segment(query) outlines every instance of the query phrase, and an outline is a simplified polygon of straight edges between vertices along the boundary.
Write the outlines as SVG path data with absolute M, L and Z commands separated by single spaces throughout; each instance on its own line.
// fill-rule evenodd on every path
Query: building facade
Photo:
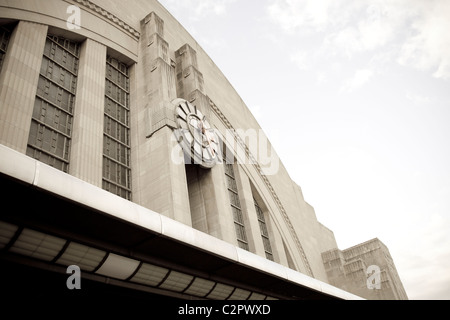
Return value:
M 353 298 L 357 297 L 328 284 L 337 285 L 322 254 L 338 247 L 332 231 L 318 221 L 312 208 L 304 199 L 300 187 L 292 181 L 254 117 L 222 73 L 189 33 L 155 0 L 134 2 L 95 0 L 0 1 L 0 134 L 2 177 L 12 190 L 24 192 L 15 182 L 28 183 L 33 187 L 31 197 L 44 196 L 62 210 L 74 210 L 72 218 L 82 232 L 71 228 L 65 220 L 41 203 L 36 207 L 43 218 L 30 217 L 26 203 L 19 214 L 2 213 L 2 253 L 7 261 L 18 263 L 17 253 L 37 259 L 39 246 L 29 252 L 19 242 L 27 237 L 50 241 L 49 246 L 59 248 L 49 257 L 40 257 L 54 268 L 62 268 L 69 263 L 82 265 L 81 270 L 94 279 L 115 279 L 161 295 L 217 299 L 226 298 L 296 297 L 296 289 L 306 297 L 318 296 Z M 145 228 L 153 237 L 156 233 L 169 248 L 175 240 L 192 249 L 209 252 L 205 259 L 231 261 L 234 268 L 255 269 L 259 275 L 280 281 L 280 289 L 273 291 L 232 276 L 203 269 L 175 250 L 169 256 L 149 245 L 125 246 L 127 234 L 119 241 L 121 232 L 131 228 L 136 235 Z M 73 203 L 103 214 L 94 218 L 86 214 L 79 217 Z M 85 253 L 77 258 L 70 259 L 77 250 Z M 93 231 L 94 222 L 105 224 Z M 46 269 L 46 264 L 39 260 L 40 269 Z
M 334 249 L 323 253 L 322 255 L 330 284 L 355 294 L 369 300 L 407 300 L 408 298 L 401 281 L 392 258 L 387 247 L 378 239 L 374 239 L 345 250 Z

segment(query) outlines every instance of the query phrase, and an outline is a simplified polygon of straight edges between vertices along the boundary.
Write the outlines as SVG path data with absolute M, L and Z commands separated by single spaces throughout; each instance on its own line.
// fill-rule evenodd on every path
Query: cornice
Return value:
M 140 32 L 132 27 L 116 16 L 105 9 L 95 4 L 91 1 L 87 0 L 70 0 L 72 1 L 64 0 L 67 2 L 73 2 L 87 10 L 100 15 L 101 16 L 125 31 L 137 40 L 140 38 Z

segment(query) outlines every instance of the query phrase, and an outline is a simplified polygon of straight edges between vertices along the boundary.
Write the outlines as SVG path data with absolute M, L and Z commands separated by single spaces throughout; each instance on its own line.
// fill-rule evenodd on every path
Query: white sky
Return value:
M 219 67 L 254 114 L 292 177 L 302 188 L 306 201 L 314 207 L 319 220 L 333 231 L 341 250 L 377 237 L 388 246 L 406 291 L 410 299 L 450 299 L 450 1 L 446 0 L 215 0 L 159 0 L 193 36 Z

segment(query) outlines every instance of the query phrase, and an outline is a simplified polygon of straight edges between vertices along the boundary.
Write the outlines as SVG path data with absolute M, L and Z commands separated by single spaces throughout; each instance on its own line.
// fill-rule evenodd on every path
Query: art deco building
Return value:
M 342 251 L 338 249 L 334 249 L 323 253 L 322 255 L 330 284 L 369 300 L 407 300 L 408 298 L 388 249 L 379 239 L 374 239 Z
M 339 289 L 341 283 L 329 274 L 329 258 L 322 259 L 322 253 L 338 248 L 333 233 L 318 221 L 313 209 L 303 197 L 301 188 L 292 181 L 252 114 L 222 73 L 199 45 L 158 1 L 80 0 L 16 1 L 0 0 L 0 176 L 4 203 L 0 218 L 0 249 L 2 286 L 12 292 L 32 290 L 46 276 L 45 287 L 56 294 L 67 294 L 66 282 L 68 266 L 80 267 L 83 293 L 128 291 L 148 298 L 231 299 L 359 299 L 349 288 Z

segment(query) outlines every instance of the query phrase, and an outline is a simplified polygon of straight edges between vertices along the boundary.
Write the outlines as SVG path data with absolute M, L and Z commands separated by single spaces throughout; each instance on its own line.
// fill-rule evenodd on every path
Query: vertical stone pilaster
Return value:
M 105 92 L 106 46 L 89 39 L 82 44 L 80 55 L 76 100 L 74 108 L 74 120 L 71 149 L 70 174 L 99 187 L 102 187 L 103 136 L 104 124 Z
M 149 104 L 146 113 L 147 128 L 146 137 L 150 138 L 156 132 L 162 128 L 167 126 L 173 129 L 177 128 L 174 112 L 175 112 L 175 106 L 170 102 L 177 97 L 176 93 L 173 68 L 162 60 L 159 58 L 151 62 L 151 68 L 149 73 L 147 73 L 149 91 L 147 95 Z
M 198 109 L 202 111 L 203 115 L 205 115 L 212 126 L 213 124 L 213 120 L 211 116 L 211 108 L 208 97 L 200 91 L 198 90 L 194 90 L 187 96 L 186 100 L 187 100 Z
M 131 115 L 131 125 L 137 129 L 132 132 L 132 160 L 133 170 L 139 173 L 137 181 L 133 180 L 134 199 L 141 205 L 187 225 L 192 226 L 189 203 L 189 197 L 186 178 L 185 165 L 172 159 L 172 154 L 177 144 L 172 131 L 176 128 L 175 115 L 175 106 L 170 102 L 177 97 L 174 65 L 170 59 L 168 43 L 164 39 L 164 21 L 153 12 L 141 21 L 141 35 L 139 63 L 142 67 L 136 69 L 136 78 L 140 81 L 134 90 L 138 96 L 145 99 L 137 99 L 136 108 Z
M 139 136 L 140 134 L 140 128 L 139 123 L 145 123 L 145 120 L 139 118 L 140 112 L 139 114 L 138 101 L 140 100 L 138 97 L 138 64 L 136 63 L 129 67 L 130 93 L 130 130 L 130 146 L 131 176 L 132 200 L 136 203 L 141 204 L 141 192 L 139 191 L 140 183 L 140 174 L 141 176 L 139 160 L 140 148 L 139 146 L 140 142 Z
M 289 267 L 288 259 L 285 251 L 285 247 L 283 245 L 283 240 L 281 234 L 278 229 L 274 224 L 274 222 L 272 218 L 269 213 L 266 213 L 266 218 L 270 221 L 265 221 L 268 223 L 269 233 L 272 237 L 270 238 L 275 262 L 277 262 L 284 266 Z
M 237 245 L 232 213 L 225 179 L 225 173 L 223 165 L 219 164 L 210 169 L 202 169 L 194 165 L 189 165 L 187 169 L 190 195 L 190 201 L 193 224 L 193 227 L 201 231 L 232 244 Z
M 154 34 L 158 34 L 159 36 L 163 38 L 164 36 L 164 21 L 154 12 L 152 12 L 146 16 L 143 21 L 143 24 L 141 21 L 141 26 L 144 25 L 145 31 L 145 35 L 142 37 L 147 41 L 146 45 L 148 46 L 149 45 Z
M 23 21 L 20 21 L 13 32 L 9 43 L 0 77 L 0 143 L 23 153 L 27 152 L 26 151 L 32 114 L 36 97 L 36 92 L 42 59 L 48 27 L 40 24 Z
M 209 228 L 209 233 L 227 242 L 237 245 L 236 233 L 235 229 L 233 216 L 225 178 L 225 170 L 224 165 L 218 164 L 210 170 L 209 174 L 202 180 L 202 191 L 206 209 Z
M 176 128 L 174 112 L 174 107 L 171 103 L 177 96 L 174 67 L 171 62 L 169 55 L 169 45 L 164 39 L 164 22 L 153 11 L 141 22 L 141 26 L 143 33 L 141 42 L 143 61 L 143 65 L 145 80 L 145 94 L 148 98 L 148 102 L 146 111 L 147 127 L 146 137 L 150 137 L 156 132 L 165 126 Z
M 235 245 L 237 245 L 236 235 L 227 187 L 225 173 L 223 165 L 219 164 L 208 170 L 197 170 L 197 176 L 191 179 L 189 188 L 191 195 L 191 210 L 194 227 L 213 236 Z M 178 96 L 190 102 L 198 109 L 210 120 L 211 112 L 209 101 L 204 91 L 204 82 L 202 73 L 198 70 L 197 52 L 190 46 L 186 44 L 175 52 L 177 81 L 176 84 Z M 188 169 L 191 175 L 194 170 Z
M 187 183 L 188 185 L 189 199 L 192 223 L 192 227 L 200 231 L 205 233 L 209 233 L 209 225 L 207 219 L 206 209 L 204 203 L 202 190 L 201 186 L 199 182 L 201 173 L 206 171 L 201 169 L 197 166 L 190 165 L 186 167 Z
M 180 49 L 175 52 L 176 62 L 177 84 L 177 90 L 179 97 L 187 100 L 191 102 L 192 96 L 195 90 L 204 95 L 204 82 L 202 73 L 198 70 L 197 54 L 195 50 L 187 44 L 184 44 Z
M 140 204 L 152 210 L 189 226 L 192 226 L 189 204 L 189 197 L 184 163 L 178 163 L 171 158 L 172 153 L 178 143 L 173 136 L 172 128 L 165 126 L 159 130 L 141 146 L 139 155 L 140 159 L 140 171 L 141 173 L 139 181 Z

